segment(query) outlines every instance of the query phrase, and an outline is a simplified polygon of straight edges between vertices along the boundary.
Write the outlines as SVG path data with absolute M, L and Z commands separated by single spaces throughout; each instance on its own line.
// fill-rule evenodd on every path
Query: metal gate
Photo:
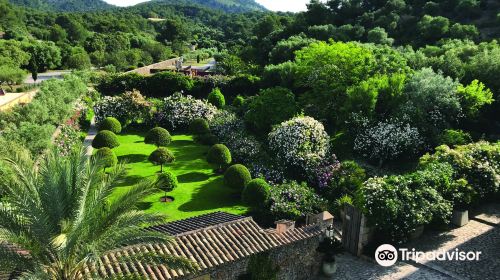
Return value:
M 342 229 L 342 243 L 345 250 L 357 256 L 361 254 L 361 241 L 360 243 L 361 234 L 360 229 L 361 231 L 362 212 L 358 209 L 350 205 L 346 205 L 344 209 L 345 215 L 343 222 Z

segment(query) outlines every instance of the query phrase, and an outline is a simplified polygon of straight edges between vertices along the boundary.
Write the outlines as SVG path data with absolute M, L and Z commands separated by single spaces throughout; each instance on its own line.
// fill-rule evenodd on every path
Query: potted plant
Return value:
M 325 276 L 331 276 L 335 273 L 337 269 L 337 265 L 336 261 L 335 256 L 343 251 L 341 241 L 333 237 L 329 238 L 325 238 L 321 243 L 318 249 L 319 252 L 323 253 L 322 266 L 322 271 Z
M 459 227 L 461 227 L 465 225 L 469 222 L 468 207 L 470 204 L 474 195 L 474 190 L 464 179 L 455 181 L 453 185 L 452 199 L 454 203 L 454 206 L 452 214 L 451 223 Z

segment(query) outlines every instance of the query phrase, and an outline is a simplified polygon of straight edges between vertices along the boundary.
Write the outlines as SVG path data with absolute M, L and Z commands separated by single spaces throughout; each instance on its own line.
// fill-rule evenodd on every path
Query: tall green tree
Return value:
M 5 160 L 15 173 L 13 183 L 9 184 L 1 183 L 6 192 L 0 206 L 0 268 L 4 271 L 20 271 L 24 279 L 53 279 L 64 280 L 77 279 L 84 271 L 86 265 L 102 265 L 100 258 L 113 250 L 119 250 L 127 246 L 134 246 L 150 243 L 170 243 L 173 239 L 163 234 L 152 231 L 144 230 L 144 226 L 161 224 L 165 218 L 159 214 L 147 213 L 137 208 L 136 204 L 157 191 L 155 183 L 145 181 L 129 188 L 124 192 L 114 193 L 118 181 L 122 179 L 125 171 L 124 167 L 119 165 L 108 175 L 104 174 L 99 163 L 88 159 L 81 150 L 75 150 L 67 157 L 61 157 L 54 153 L 50 153 L 40 160 L 37 167 L 30 161 L 14 159 Z M 190 261 L 170 255 L 157 255 L 153 256 L 140 253 L 117 261 L 136 261 L 151 265 L 166 263 L 172 268 L 184 268 L 189 270 L 194 268 Z

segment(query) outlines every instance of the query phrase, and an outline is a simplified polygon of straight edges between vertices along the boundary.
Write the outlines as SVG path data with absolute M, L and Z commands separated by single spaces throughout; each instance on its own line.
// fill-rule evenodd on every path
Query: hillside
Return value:
M 101 10 L 113 8 L 114 6 L 109 4 L 104 1 L 100 0 L 8 0 L 12 3 L 20 6 L 32 8 L 39 10 L 56 11 L 84 11 Z
M 266 11 L 267 9 L 253 0 L 156 0 L 153 2 L 159 2 L 175 4 L 179 4 L 192 5 L 194 4 L 217 10 L 221 10 L 225 12 L 237 13 L 255 11 Z

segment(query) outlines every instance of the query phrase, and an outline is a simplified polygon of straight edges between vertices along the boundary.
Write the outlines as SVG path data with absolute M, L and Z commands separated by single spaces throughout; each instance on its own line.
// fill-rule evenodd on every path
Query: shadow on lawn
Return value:
M 132 186 L 138 183 L 142 180 L 146 180 L 146 178 L 142 176 L 138 175 L 135 175 L 131 176 L 127 176 L 118 182 L 117 183 L 115 186 L 118 187 L 123 187 Z
M 148 156 L 143 154 L 126 154 L 128 155 L 119 156 L 118 159 L 119 162 L 134 163 L 147 161 Z
M 179 207 L 179 210 L 187 212 L 194 211 L 199 211 L 208 210 L 239 205 L 241 204 L 237 192 L 234 191 L 224 186 L 222 177 L 220 177 L 208 183 L 203 185 L 197 192 L 193 193 L 192 197 L 190 201 L 183 204 Z
M 204 173 L 200 172 L 192 172 L 177 176 L 179 183 L 185 183 L 200 182 L 208 180 L 210 177 L 210 176 Z

